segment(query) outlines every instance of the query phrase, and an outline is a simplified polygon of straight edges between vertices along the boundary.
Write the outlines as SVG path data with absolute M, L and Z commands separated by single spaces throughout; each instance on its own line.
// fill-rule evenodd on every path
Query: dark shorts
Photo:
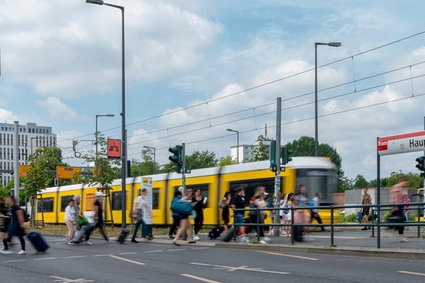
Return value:
M 180 215 L 180 219 L 188 219 L 189 215 Z
M 370 209 L 371 208 L 363 208 L 362 214 L 363 216 L 368 215 L 369 215 Z

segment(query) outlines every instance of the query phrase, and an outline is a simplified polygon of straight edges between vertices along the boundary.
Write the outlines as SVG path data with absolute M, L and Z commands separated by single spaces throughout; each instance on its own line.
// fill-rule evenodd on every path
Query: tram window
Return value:
M 46 198 L 38 199 L 38 212 L 53 212 L 54 202 L 54 198 L 52 197 L 50 198 Z
M 65 196 L 61 197 L 61 211 L 64 212 L 66 207 L 68 206 L 68 204 L 69 200 L 73 198 L 73 195 L 69 195 L 71 196 Z
M 236 191 L 239 187 L 243 187 L 245 190 L 245 202 L 247 206 L 250 198 L 254 196 L 255 190 L 258 186 L 263 186 L 266 188 L 266 192 L 271 196 L 274 192 L 274 178 L 269 178 L 265 179 L 247 180 L 240 181 L 236 181 L 230 182 L 230 190 L 232 195 L 234 195 Z M 282 177 L 281 180 L 281 187 L 283 183 Z
M 159 188 L 153 188 L 152 191 L 152 209 L 158 209 L 159 207 Z
M 112 210 L 121 210 L 122 208 L 121 196 L 121 192 L 113 192 L 112 195 Z
M 207 197 L 209 200 L 209 184 L 201 184 L 197 185 L 187 185 L 186 187 L 187 189 L 191 189 L 193 193 L 195 190 L 196 189 L 201 189 L 201 193 L 203 197 Z M 179 186 L 175 186 L 177 187 L 174 187 L 174 192 L 178 191 Z

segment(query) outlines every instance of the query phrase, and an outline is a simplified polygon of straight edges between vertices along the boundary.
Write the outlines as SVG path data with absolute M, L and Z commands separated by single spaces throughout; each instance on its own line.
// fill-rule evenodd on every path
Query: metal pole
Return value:
M 236 131 L 237 137 L 237 159 L 238 165 L 240 161 L 239 158 L 239 131 Z
M 97 171 L 97 167 L 98 151 L 98 119 L 99 115 L 96 115 L 96 119 L 95 136 L 96 151 L 95 154 L 95 162 L 96 174 L 98 173 Z
M 274 195 L 274 207 L 277 209 L 279 206 L 279 199 L 281 184 L 280 175 L 281 153 L 281 97 L 277 97 L 276 118 L 276 155 L 275 153 L 276 159 L 276 170 L 275 174 Z M 274 218 L 274 223 L 277 224 L 280 222 L 280 217 L 279 213 L 275 213 Z M 274 236 L 279 236 L 279 229 L 274 229 Z
M 183 163 L 182 170 L 182 187 L 183 187 L 185 194 L 186 192 L 186 168 L 185 151 L 185 143 L 182 143 L 182 165 Z
M 381 244 L 380 240 L 380 222 L 381 222 L 380 218 L 381 214 L 380 209 L 381 211 L 380 202 L 380 185 L 381 187 L 380 178 L 380 156 L 378 150 L 377 151 L 377 186 L 376 193 L 377 215 L 377 248 L 380 248 Z M 377 139 L 377 143 L 378 145 L 379 138 L 378 136 Z
M 318 156 L 318 144 L 319 146 L 318 137 L 318 92 L 317 73 L 317 43 L 315 43 L 315 138 L 314 151 L 315 156 Z
M 14 130 L 14 134 L 13 141 L 14 141 L 13 146 L 13 153 L 14 175 L 13 173 L 14 179 L 14 196 L 17 204 L 19 205 L 19 137 L 18 133 L 19 123 L 18 121 L 14 121 L 15 126 Z

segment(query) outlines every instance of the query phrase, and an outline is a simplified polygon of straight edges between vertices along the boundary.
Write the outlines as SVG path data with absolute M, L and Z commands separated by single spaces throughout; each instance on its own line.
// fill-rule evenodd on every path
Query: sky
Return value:
M 218 158 L 230 155 L 230 147 L 236 145 L 236 134 L 225 130 L 229 128 L 240 131 L 240 144 L 255 144 L 259 134 L 274 139 L 276 135 L 276 102 L 279 96 L 282 100 L 282 145 L 306 135 L 314 138 L 314 89 L 315 43 L 341 42 L 341 47 L 317 46 L 318 84 L 319 142 L 333 146 L 341 156 L 345 175 L 352 179 L 359 173 L 369 180 L 376 178 L 376 138 L 424 130 L 425 102 L 425 33 L 424 2 L 419 0 L 403 1 L 328 1 L 300 0 L 296 1 L 258 0 L 247 1 L 177 0 L 110 0 L 114 4 L 125 6 L 126 121 L 128 136 L 128 159 L 140 160 L 143 146 L 155 147 L 157 161 L 161 164 L 168 163 L 169 147 L 186 142 L 186 154 L 199 151 L 215 152 Z M 83 154 L 93 150 L 96 115 L 114 113 L 114 117 L 100 117 L 98 121 L 99 131 L 109 138 L 121 138 L 121 12 L 113 7 L 88 4 L 83 0 L 0 0 L 0 31 L 1 65 L 0 88 L 0 121 L 11 123 L 16 120 L 23 124 L 30 122 L 52 127 L 66 162 L 72 165 L 87 166 L 83 159 L 74 157 L 72 141 L 77 140 L 77 151 Z M 417 172 L 415 159 L 423 154 L 416 152 L 381 157 L 381 175 L 386 176 L 393 172 Z

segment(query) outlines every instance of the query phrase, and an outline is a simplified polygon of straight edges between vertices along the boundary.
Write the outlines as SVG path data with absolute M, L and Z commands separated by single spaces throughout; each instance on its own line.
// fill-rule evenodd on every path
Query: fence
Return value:
M 371 205 L 339 205 L 319 206 L 276 208 L 256 208 L 234 209 L 234 214 L 245 214 L 246 211 L 256 211 L 257 223 L 234 223 L 234 227 L 243 226 L 255 226 L 257 233 L 257 240 L 260 241 L 260 226 L 284 227 L 289 226 L 291 227 L 291 243 L 295 244 L 294 231 L 294 226 L 315 227 L 330 227 L 330 246 L 335 246 L 334 238 L 335 228 L 338 227 L 352 227 L 363 226 L 372 227 L 372 237 L 375 237 L 375 230 L 376 228 L 377 248 L 381 248 L 381 227 L 413 226 L 417 226 L 417 237 L 420 237 L 420 227 L 425 226 L 425 222 L 421 222 L 420 219 L 421 211 L 424 212 L 425 202 L 412 202 L 408 204 L 411 211 L 417 211 L 417 221 L 392 222 L 383 221 L 383 212 L 391 210 L 390 207 L 399 207 L 403 210 L 405 210 L 406 203 L 377 204 Z M 338 223 L 335 219 L 335 211 L 348 208 L 372 208 L 372 223 Z M 299 210 L 317 210 L 323 209 L 330 210 L 330 223 L 317 224 L 309 223 L 295 223 L 295 212 Z M 274 223 L 266 224 L 260 221 L 261 211 L 275 211 L 277 214 L 281 210 L 288 210 L 291 215 L 291 224 Z M 236 231 L 234 236 L 236 239 Z

